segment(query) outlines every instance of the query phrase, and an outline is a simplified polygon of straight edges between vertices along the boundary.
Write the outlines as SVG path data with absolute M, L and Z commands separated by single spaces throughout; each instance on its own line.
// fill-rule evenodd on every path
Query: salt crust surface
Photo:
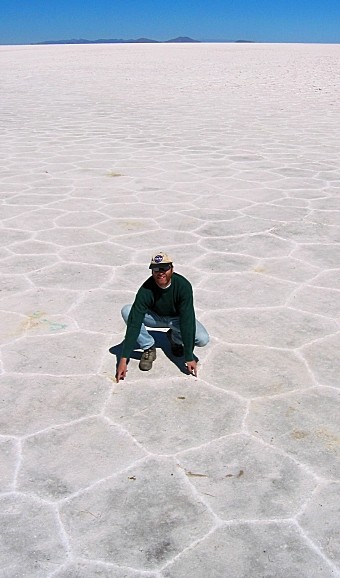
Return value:
M 0 149 L 1 240 L 0 259 L 1 387 L 0 430 L 1 575 L 7 578 L 171 578 L 263 578 L 325 578 L 340 576 L 339 504 L 340 246 L 340 101 L 339 97 L 340 45 L 197 44 L 182 45 L 0 46 L 2 89 L 0 95 L 1 136 Z M 151 373 L 138 371 L 138 351 L 130 361 L 127 381 L 114 384 L 116 356 L 125 328 L 119 312 L 148 274 L 149 255 L 162 248 L 173 255 L 176 270 L 189 278 L 194 285 L 197 314 L 212 336 L 208 346 L 196 352 L 200 358 L 198 379 L 185 375 L 182 360 L 175 362 L 162 332 L 157 335 L 158 355 Z

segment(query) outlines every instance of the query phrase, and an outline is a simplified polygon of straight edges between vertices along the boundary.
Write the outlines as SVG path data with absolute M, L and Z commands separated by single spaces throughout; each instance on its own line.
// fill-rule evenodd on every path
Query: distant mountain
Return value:
M 235 40 L 227 39 L 215 39 L 205 38 L 199 41 L 202 43 L 254 43 L 258 41 L 249 40 L 245 40 L 239 39 Z
M 145 38 L 142 37 L 135 40 L 133 39 L 128 40 L 124 41 L 124 40 L 121 42 L 132 43 L 158 43 L 159 41 L 151 39 Z
M 192 39 L 188 37 L 178 37 L 165 41 L 160 41 L 146 38 L 130 39 L 127 40 L 123 39 L 99 39 L 95 40 L 81 39 L 57 40 L 49 40 L 30 44 L 34 45 L 43 45 L 66 44 L 109 44 L 132 43 L 197 43 L 201 41 Z
M 165 41 L 167 43 L 199 43 L 200 41 L 192 39 L 193 38 L 187 37 L 179 37 Z

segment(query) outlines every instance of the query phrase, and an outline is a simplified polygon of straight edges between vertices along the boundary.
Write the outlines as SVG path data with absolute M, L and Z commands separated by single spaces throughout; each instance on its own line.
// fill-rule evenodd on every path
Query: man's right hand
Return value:
M 185 364 L 189 373 L 190 374 L 196 377 L 197 377 L 197 362 L 194 360 L 190 361 L 187 361 Z
M 116 381 L 117 383 L 125 378 L 128 370 L 127 369 L 127 358 L 121 358 L 119 363 L 118 366 L 116 374 Z

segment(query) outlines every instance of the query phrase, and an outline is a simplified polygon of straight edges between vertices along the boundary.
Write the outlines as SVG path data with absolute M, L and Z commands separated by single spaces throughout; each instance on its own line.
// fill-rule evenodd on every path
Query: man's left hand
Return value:
M 197 362 L 193 360 L 191 361 L 187 361 L 185 364 L 188 370 L 189 374 L 194 375 L 196 378 L 197 376 Z

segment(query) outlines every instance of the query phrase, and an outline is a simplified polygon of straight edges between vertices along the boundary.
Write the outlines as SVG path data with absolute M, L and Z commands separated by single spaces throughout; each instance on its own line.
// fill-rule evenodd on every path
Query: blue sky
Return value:
M 146 37 L 159 40 L 165 40 L 179 36 L 188 36 L 200 40 L 229 40 L 246 39 L 262 42 L 297 42 L 340 43 L 340 0 L 0 0 L 0 44 L 26 44 L 47 40 L 79 38 L 95 39 L 100 38 L 133 38 Z

